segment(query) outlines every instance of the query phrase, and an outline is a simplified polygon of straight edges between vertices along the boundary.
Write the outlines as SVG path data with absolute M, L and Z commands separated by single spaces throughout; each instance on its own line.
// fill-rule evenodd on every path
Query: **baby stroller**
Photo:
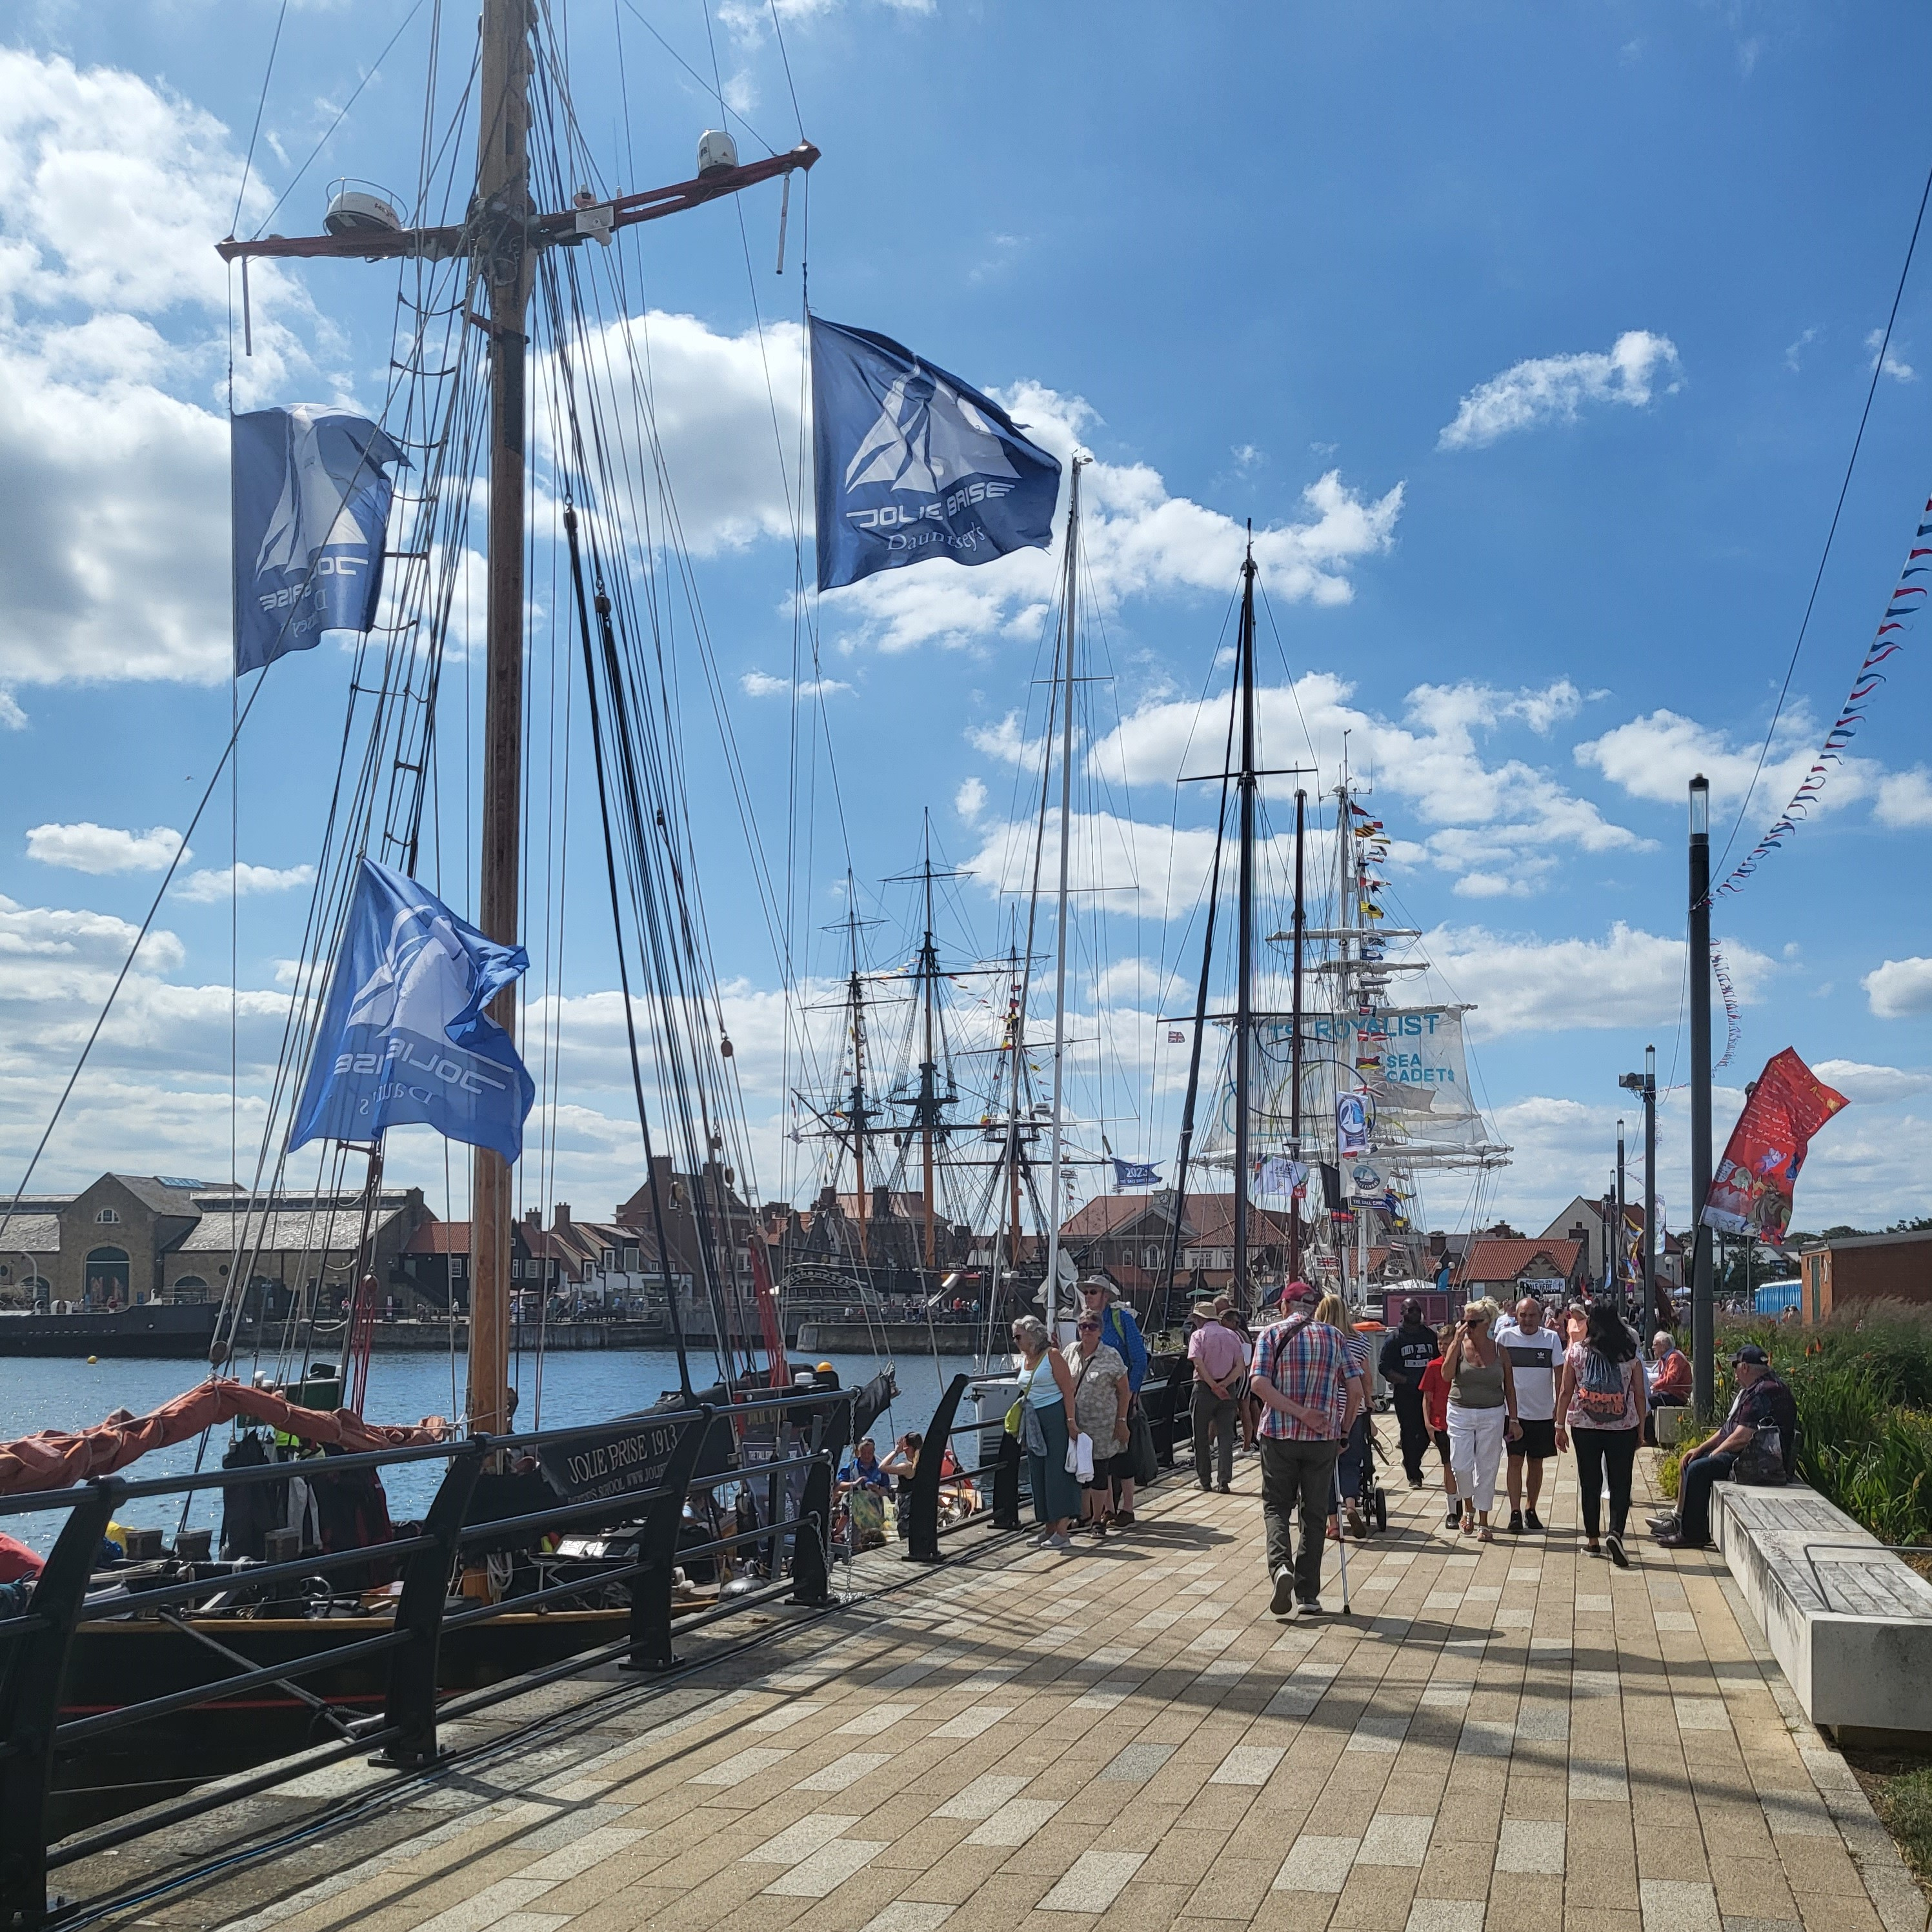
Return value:
M 1387 1531 L 1388 1508 L 1387 1493 L 1377 1477 L 1376 1464 L 1384 1459 L 1372 1432 L 1365 1439 L 1357 1496 L 1353 1499 L 1364 1534 Z

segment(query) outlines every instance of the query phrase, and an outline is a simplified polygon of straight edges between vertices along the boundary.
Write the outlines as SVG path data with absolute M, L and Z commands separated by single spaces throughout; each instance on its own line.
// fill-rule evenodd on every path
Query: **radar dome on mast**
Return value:
M 398 233 L 404 228 L 403 219 L 388 195 L 374 184 L 344 177 L 330 184 L 324 227 L 330 235 L 341 236 L 373 232 Z
M 706 130 L 701 134 L 698 149 L 698 177 L 700 178 L 712 172 L 734 169 L 740 164 L 735 141 L 728 131 Z

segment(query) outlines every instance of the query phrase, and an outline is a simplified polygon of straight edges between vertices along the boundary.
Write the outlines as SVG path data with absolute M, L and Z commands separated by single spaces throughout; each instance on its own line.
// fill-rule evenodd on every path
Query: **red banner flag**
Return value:
M 1718 1229 L 1780 1244 L 1789 1226 L 1797 1179 L 1814 1133 L 1847 1103 L 1846 1097 L 1823 1084 L 1792 1048 L 1774 1055 L 1748 1092 L 1746 1104 L 1726 1145 L 1702 1212 L 1702 1222 Z

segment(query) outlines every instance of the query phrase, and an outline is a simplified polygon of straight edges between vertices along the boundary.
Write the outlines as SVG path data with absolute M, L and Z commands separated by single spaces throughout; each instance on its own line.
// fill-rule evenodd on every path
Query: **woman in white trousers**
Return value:
M 1449 1388 L 1447 1413 L 1451 1466 L 1457 1495 L 1463 1502 L 1462 1531 L 1486 1543 L 1494 1540 L 1489 1516 L 1504 1441 L 1520 1433 L 1512 1370 L 1508 1358 L 1494 1341 L 1492 1330 L 1501 1310 L 1494 1299 L 1484 1298 L 1468 1304 L 1443 1356 L 1443 1376 Z

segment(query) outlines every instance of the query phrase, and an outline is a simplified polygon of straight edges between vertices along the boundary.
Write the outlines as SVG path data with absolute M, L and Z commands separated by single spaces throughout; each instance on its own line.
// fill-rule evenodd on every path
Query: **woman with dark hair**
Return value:
M 1646 1378 L 1637 1343 L 1612 1306 L 1601 1302 L 1588 1309 L 1584 1336 L 1568 1348 L 1557 1396 L 1558 1447 L 1566 1449 L 1574 1439 L 1581 1511 L 1589 1554 L 1604 1553 L 1599 1538 L 1601 1490 L 1606 1474 L 1610 1498 L 1610 1526 L 1606 1543 L 1611 1562 L 1620 1568 L 1629 1568 L 1623 1538 L 1630 1502 L 1634 1460 L 1648 1408 Z

